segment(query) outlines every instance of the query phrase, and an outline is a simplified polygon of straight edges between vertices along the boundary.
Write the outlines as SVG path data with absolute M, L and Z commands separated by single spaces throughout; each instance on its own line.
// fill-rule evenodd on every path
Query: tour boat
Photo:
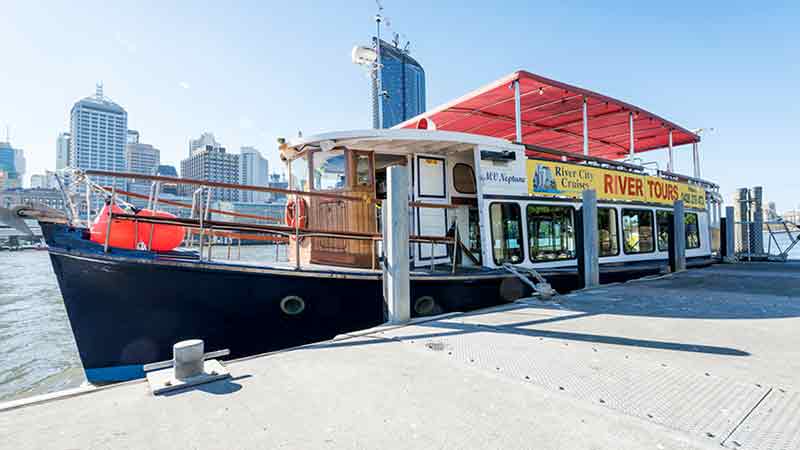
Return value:
M 530 274 L 542 277 L 559 292 L 579 287 L 575 223 L 584 190 L 596 190 L 600 277 L 605 282 L 664 271 L 668 258 L 668 230 L 675 200 L 683 200 L 685 209 L 686 257 L 689 265 L 709 264 L 718 245 L 719 194 L 714 183 L 657 168 L 638 159 L 640 152 L 666 148 L 672 157 L 673 145 L 698 144 L 699 135 L 644 110 L 606 96 L 525 72 L 516 72 L 462 98 L 389 129 L 330 132 L 280 143 L 279 150 L 290 174 L 288 190 L 89 170 L 72 175 L 104 193 L 108 205 L 92 225 L 83 221 L 73 207 L 70 217 L 39 217 L 88 381 L 119 381 L 143 376 L 143 364 L 170 359 L 174 342 L 199 337 L 209 350 L 230 349 L 231 357 L 242 357 L 317 341 L 384 323 L 386 311 L 383 289 L 381 209 L 386 201 L 387 169 L 398 164 L 407 168 L 410 196 L 410 311 L 415 317 L 480 308 L 516 300 L 533 292 L 532 284 L 522 280 Z M 197 194 L 191 219 L 144 213 L 121 205 L 122 192 L 101 188 L 90 180 L 110 175 L 218 189 L 235 188 L 288 194 L 287 223 L 263 225 L 210 219 L 207 201 Z M 204 239 L 215 236 L 273 237 L 288 244 L 288 261 L 264 263 L 213 257 Z M 153 242 L 168 228 L 194 236 L 195 248 L 154 249 Z M 157 188 L 148 200 L 157 209 Z

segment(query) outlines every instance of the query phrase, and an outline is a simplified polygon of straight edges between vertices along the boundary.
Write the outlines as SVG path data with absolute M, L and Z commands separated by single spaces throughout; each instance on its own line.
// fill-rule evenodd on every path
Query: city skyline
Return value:
M 148 141 L 163 151 L 162 160 L 175 164 L 184 157 L 188 140 L 202 130 L 213 130 L 231 148 L 254 146 L 262 150 L 273 168 L 284 168 L 277 158 L 275 139 L 332 130 L 365 128 L 371 101 L 364 71 L 349 62 L 351 46 L 366 42 L 374 33 L 374 2 L 356 4 L 334 5 L 299 2 L 268 7 L 256 3 L 231 7 L 216 5 L 188 8 L 178 4 L 120 9 L 98 2 L 92 6 L 95 15 L 86 18 L 66 3 L 43 6 L 12 1 L 6 9 L 8 41 L 16 43 L 5 56 L 15 68 L 0 74 L 0 126 L 10 125 L 12 146 L 26 149 L 29 175 L 53 168 L 55 137 L 68 129 L 64 111 L 98 80 L 131 115 L 129 127 L 147 132 Z M 689 15 L 664 16 L 655 5 L 550 5 L 533 9 L 521 2 L 504 8 L 482 3 L 465 9 L 452 2 L 409 6 L 386 1 L 384 14 L 393 20 L 386 33 L 403 32 L 412 42 L 412 55 L 425 65 L 428 103 L 431 108 L 460 96 L 518 68 L 526 68 L 662 112 L 664 117 L 692 128 L 713 127 L 717 131 L 703 135 L 700 152 L 704 177 L 721 184 L 724 194 L 738 187 L 764 183 L 765 192 L 781 209 L 793 206 L 800 183 L 793 171 L 796 149 L 793 138 L 799 95 L 793 88 L 800 66 L 792 50 L 800 35 L 790 20 L 799 13 L 796 3 L 770 4 L 756 11 L 677 1 L 671 6 L 692 11 Z M 677 170 L 691 174 L 691 151 L 687 148 L 676 149 Z M 301 39 L 294 39 L 290 23 L 301 21 L 309 26 Z M 175 30 L 175 21 L 188 21 L 197 25 L 193 30 Z M 54 31 L 71 22 L 81 22 L 81 30 Z M 642 155 L 663 162 L 664 151 Z M 197 71 L 201 61 L 215 61 Z M 341 16 L 341 21 L 325 20 L 332 15 Z M 147 24 L 140 28 L 129 27 L 132 22 Z M 536 25 L 536 36 L 526 32 Z

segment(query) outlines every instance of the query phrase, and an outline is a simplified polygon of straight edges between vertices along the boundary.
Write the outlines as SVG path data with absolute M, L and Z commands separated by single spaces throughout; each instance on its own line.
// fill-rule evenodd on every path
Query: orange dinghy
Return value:
M 109 247 L 135 250 L 138 243 L 140 248 L 147 248 L 150 241 L 150 236 L 152 228 L 152 240 L 151 251 L 171 251 L 180 245 L 183 240 L 185 233 L 184 227 L 172 225 L 137 223 L 130 220 L 113 219 L 111 225 L 111 230 L 108 242 Z M 105 244 L 108 219 L 108 211 L 109 205 L 105 205 L 93 222 L 90 229 L 91 241 L 100 244 Z M 177 217 L 166 212 L 143 209 L 136 213 L 136 216 L 170 218 Z M 128 212 L 114 204 L 111 211 L 115 214 L 125 214 Z

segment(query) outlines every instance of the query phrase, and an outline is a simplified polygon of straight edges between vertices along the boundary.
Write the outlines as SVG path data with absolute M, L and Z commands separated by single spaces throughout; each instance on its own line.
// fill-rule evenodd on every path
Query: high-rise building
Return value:
M 45 171 L 45 174 L 35 174 L 31 176 L 30 189 L 55 189 L 59 186 L 55 178 L 55 172 L 49 171 Z
M 170 165 L 159 165 L 157 170 L 156 175 L 169 177 L 178 178 L 178 173 L 174 166 Z M 177 183 L 161 183 L 161 192 L 165 194 L 170 194 L 175 196 L 179 195 Z
M 216 145 L 207 145 L 203 148 L 198 147 L 190 148 L 192 154 L 187 158 L 181 161 L 181 178 L 186 178 L 226 183 L 239 184 L 240 169 L 239 164 L 239 155 L 227 153 L 225 148 L 214 141 Z M 211 188 L 211 200 L 230 201 L 239 201 L 239 189 Z M 205 132 L 201 138 L 209 135 L 213 141 L 213 135 Z M 183 195 L 191 195 L 187 190 Z
M 240 183 L 246 185 L 268 187 L 269 183 L 269 173 L 268 160 L 264 158 L 256 148 L 244 146 L 240 151 Z M 269 195 L 265 192 L 259 192 L 248 190 L 242 190 L 240 193 L 240 201 L 247 202 L 263 203 L 268 201 Z
M 160 151 L 149 144 L 140 143 L 139 133 L 132 130 L 128 130 L 127 137 L 127 142 L 125 146 L 126 166 L 126 172 L 148 175 L 155 175 L 160 164 Z M 152 181 L 137 179 L 132 180 L 126 180 L 127 188 L 126 190 L 134 193 L 150 195 Z M 137 202 L 132 202 L 138 206 Z
M 207 132 L 203 132 L 199 138 L 195 139 L 191 139 L 189 142 L 189 153 L 190 157 L 196 150 L 203 150 L 210 146 L 213 148 L 221 147 L 221 144 L 216 141 L 213 133 Z
M 140 134 L 138 131 L 128 129 L 126 135 L 126 144 L 138 144 L 140 141 Z
M 270 180 L 269 187 L 273 188 L 282 189 L 288 189 L 289 187 L 288 182 L 285 176 L 280 174 L 275 173 L 270 175 Z M 281 193 L 270 193 L 269 201 L 274 202 L 286 202 L 286 195 Z
M 25 165 L 24 151 L 21 149 L 16 149 L 8 142 L 0 142 L 0 170 L 5 174 L 3 178 L 3 189 L 19 188 L 23 187 L 23 179 L 25 171 Z
M 408 51 L 379 39 L 380 51 L 380 62 L 379 66 L 383 95 L 378 92 L 377 76 L 372 78 L 372 96 L 373 128 L 388 128 L 426 111 L 425 73 L 422 67 L 416 60 L 409 56 Z M 382 101 L 382 120 L 379 120 L 378 101 Z
M 71 140 L 71 134 L 67 132 L 63 132 L 58 135 L 56 146 L 56 170 L 61 170 L 69 166 L 70 166 L 69 156 L 70 152 Z
M 140 143 L 137 138 L 137 142 L 128 142 L 125 147 L 126 167 L 127 172 L 149 175 L 155 175 L 160 165 L 160 150 L 149 144 Z
M 127 136 L 127 112 L 119 105 L 103 95 L 103 85 L 98 83 L 95 95 L 80 100 L 74 104 L 71 110 L 70 126 L 72 139 L 69 158 L 70 166 L 82 169 L 90 169 L 121 172 L 126 170 L 125 147 Z M 93 177 L 94 181 L 106 186 L 114 185 L 121 190 L 125 186 L 124 180 L 120 178 L 102 177 Z

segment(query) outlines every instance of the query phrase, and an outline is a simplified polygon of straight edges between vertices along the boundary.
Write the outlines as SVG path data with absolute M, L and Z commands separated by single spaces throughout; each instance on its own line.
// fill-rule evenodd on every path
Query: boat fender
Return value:
M 305 200 L 301 198 L 296 199 L 292 198 L 287 201 L 285 208 L 285 221 L 287 225 L 293 228 L 296 227 L 295 221 L 298 216 L 300 221 L 299 228 L 305 228 L 307 224 L 307 213 L 306 215 L 307 206 Z

